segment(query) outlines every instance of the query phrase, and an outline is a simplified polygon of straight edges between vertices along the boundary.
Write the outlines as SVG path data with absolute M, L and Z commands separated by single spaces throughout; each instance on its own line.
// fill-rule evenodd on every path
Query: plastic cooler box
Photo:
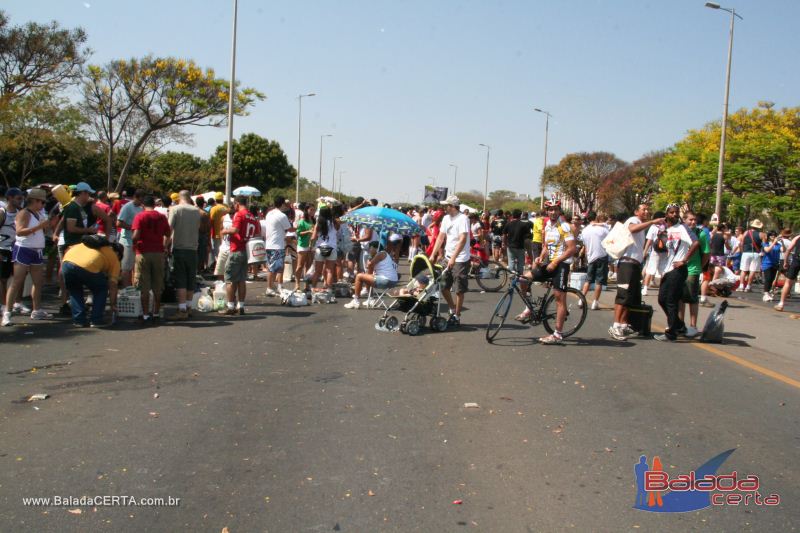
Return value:
M 117 305 L 117 316 L 124 318 L 136 318 L 142 315 L 141 298 L 141 293 L 137 290 L 121 289 L 118 294 Z M 151 297 L 149 302 L 150 312 L 153 310 L 153 296 L 151 291 Z

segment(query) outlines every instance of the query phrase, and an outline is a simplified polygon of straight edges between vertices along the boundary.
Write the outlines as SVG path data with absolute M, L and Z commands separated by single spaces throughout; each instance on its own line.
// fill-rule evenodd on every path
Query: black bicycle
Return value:
M 519 295 L 526 307 L 528 313 L 522 322 L 534 326 L 541 323 L 547 332 L 552 334 L 555 330 L 557 305 L 550 281 L 542 284 L 547 289 L 542 296 L 534 296 L 527 291 L 530 282 L 526 280 L 520 282 L 521 276 L 517 273 L 503 268 L 511 279 L 511 283 L 495 308 L 486 330 L 486 340 L 491 343 L 504 325 L 510 311 L 515 293 Z M 585 297 L 581 292 L 569 286 L 566 290 L 566 301 L 567 313 L 561 335 L 564 338 L 571 336 L 579 330 L 585 321 L 588 311 Z

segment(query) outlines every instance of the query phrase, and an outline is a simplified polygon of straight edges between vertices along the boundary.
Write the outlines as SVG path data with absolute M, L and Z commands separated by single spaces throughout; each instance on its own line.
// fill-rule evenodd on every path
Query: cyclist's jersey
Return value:
M 575 240 L 570 224 L 566 222 L 560 221 L 556 224 L 552 224 L 548 218 L 545 228 L 545 242 L 548 252 L 548 261 L 552 261 L 562 255 L 566 251 L 567 242 Z M 566 264 L 571 264 L 574 258 L 570 257 L 562 262 Z

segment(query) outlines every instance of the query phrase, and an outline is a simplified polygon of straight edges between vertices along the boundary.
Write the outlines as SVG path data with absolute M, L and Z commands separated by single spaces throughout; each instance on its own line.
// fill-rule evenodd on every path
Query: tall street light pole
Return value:
M 296 194 L 295 203 L 299 203 L 300 182 L 301 152 L 301 137 L 302 115 L 302 99 L 305 97 L 311 97 L 315 96 L 315 93 L 310 93 L 306 94 L 302 94 L 298 96 L 299 111 L 298 114 L 298 152 L 297 165 L 296 188 Z
M 225 192 L 225 201 L 227 205 L 231 205 L 232 185 L 232 149 L 233 131 L 234 109 L 235 87 L 236 40 L 237 28 L 238 0 L 234 0 L 233 5 L 232 47 L 231 50 L 231 73 L 228 100 L 228 133 L 226 157 Z
M 320 156 L 319 170 L 318 193 L 317 197 L 321 197 L 322 179 L 323 155 L 323 139 L 327 137 L 332 137 L 332 134 L 324 134 L 320 136 Z
M 332 183 L 331 195 L 335 194 L 336 188 L 335 184 L 336 170 L 336 161 L 343 158 L 343 156 L 337 156 L 333 158 Z
M 486 157 L 486 166 L 485 183 L 485 187 L 483 208 L 483 212 L 486 212 L 488 192 L 489 168 L 489 163 L 490 153 L 491 147 L 488 145 L 482 143 L 478 145 L 487 148 Z
M 540 180 L 540 210 L 544 208 L 545 187 L 544 184 L 544 175 L 547 165 L 548 140 L 549 132 L 549 119 L 553 116 L 548 112 L 538 108 L 534 108 L 535 111 L 542 113 L 546 115 L 545 141 L 544 148 L 544 162 L 542 174 Z
M 724 159 L 727 128 L 728 108 L 730 85 L 730 78 L 735 18 L 744 19 L 731 8 L 725 8 L 714 2 L 706 2 L 705 6 L 712 9 L 722 10 L 730 13 L 730 26 L 725 88 L 721 129 L 721 134 L 719 160 L 716 192 L 715 209 L 715 218 L 719 222 L 721 214 L 722 190 L 724 166 Z
M 453 189 L 452 193 L 453 195 L 457 194 L 456 190 L 457 178 L 458 169 L 458 165 L 454 164 L 449 164 L 449 166 L 454 168 Z

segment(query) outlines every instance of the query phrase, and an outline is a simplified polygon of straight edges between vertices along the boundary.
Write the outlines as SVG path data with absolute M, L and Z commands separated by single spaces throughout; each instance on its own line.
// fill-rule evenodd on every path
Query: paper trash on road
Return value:
M 479 404 L 472 402 L 466 402 L 468 403 L 464 403 L 464 408 L 480 408 Z
M 49 398 L 49 394 L 43 393 L 38 393 L 32 395 L 28 397 L 27 401 L 30 402 L 42 400 L 45 400 Z

